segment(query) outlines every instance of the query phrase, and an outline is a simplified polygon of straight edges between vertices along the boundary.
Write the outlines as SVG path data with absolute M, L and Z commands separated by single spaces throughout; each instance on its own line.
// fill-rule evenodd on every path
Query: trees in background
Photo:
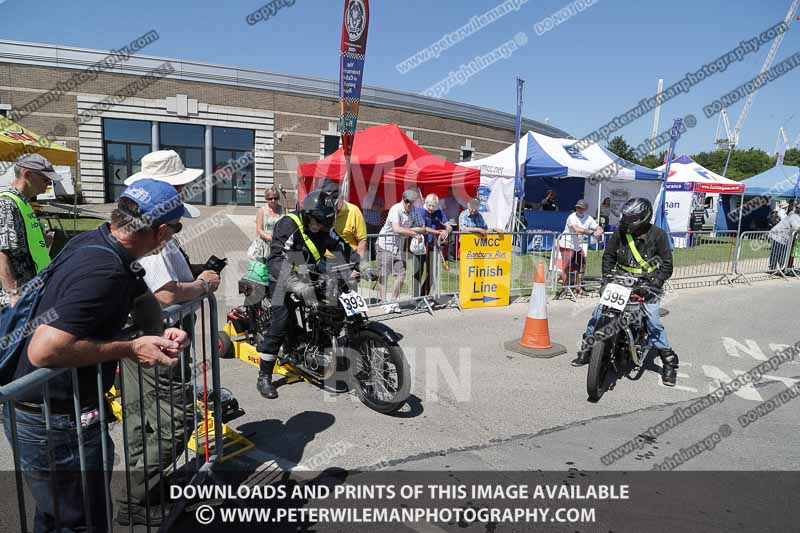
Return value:
M 744 150 L 738 149 L 733 152 L 726 177 L 737 181 L 746 179 L 767 170 L 775 165 L 777 159 L 776 155 L 771 155 L 760 149 L 751 148 Z M 641 159 L 636 158 L 633 149 L 622 136 L 616 136 L 609 141 L 607 149 L 613 153 L 625 159 L 649 168 L 656 168 L 663 163 L 665 155 L 663 151 L 658 155 L 649 155 Z M 689 156 L 699 164 L 718 174 L 722 175 L 728 153 L 726 150 L 716 150 L 708 152 L 702 152 Z M 800 166 L 800 150 L 793 148 L 786 151 L 783 165 Z

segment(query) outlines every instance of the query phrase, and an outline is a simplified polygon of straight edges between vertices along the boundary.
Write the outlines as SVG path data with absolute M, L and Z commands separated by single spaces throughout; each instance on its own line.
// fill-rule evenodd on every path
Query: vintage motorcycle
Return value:
M 312 283 L 317 300 L 307 304 L 298 294 L 288 294 L 296 307 L 294 328 L 278 357 L 279 365 L 328 390 L 343 392 L 354 389 L 359 398 L 367 407 L 384 414 L 395 412 L 404 405 L 410 393 L 411 379 L 409 364 L 399 344 L 402 336 L 383 323 L 369 320 L 367 303 L 355 290 L 350 275 L 355 265 L 351 263 L 328 268 L 325 272 L 312 275 Z M 227 317 L 240 337 L 235 340 L 256 346 L 269 329 L 271 318 L 270 304 L 266 284 L 242 278 L 239 283 L 239 292 L 245 296 L 245 304 L 229 312 Z M 220 332 L 220 353 L 230 355 L 233 350 L 233 340 L 224 332 Z M 375 274 L 367 271 L 364 276 L 368 281 Z
M 595 325 L 591 355 L 587 377 L 587 390 L 590 400 L 598 401 L 608 389 L 611 382 L 609 372 L 613 371 L 617 377 L 639 371 L 646 357 L 648 333 L 644 322 L 643 303 L 648 299 L 644 295 L 657 294 L 642 280 L 632 276 L 615 274 L 607 278 L 608 282 L 603 289 L 600 304 L 603 308 L 600 316 Z

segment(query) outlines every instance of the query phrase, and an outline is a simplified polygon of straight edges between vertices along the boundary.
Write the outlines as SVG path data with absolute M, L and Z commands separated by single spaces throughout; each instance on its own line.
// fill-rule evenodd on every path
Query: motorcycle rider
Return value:
M 632 198 L 621 207 L 619 226 L 610 239 L 602 257 L 602 270 L 604 279 L 611 274 L 613 270 L 619 270 L 646 281 L 651 290 L 640 293 L 647 299 L 642 306 L 645 324 L 648 332 L 648 344 L 658 350 L 662 363 L 662 383 L 667 386 L 675 386 L 678 363 L 678 358 L 669 343 L 666 332 L 659 316 L 659 306 L 661 290 L 665 282 L 671 277 L 673 270 L 672 252 L 669 243 L 669 237 L 662 229 L 650 223 L 653 213 L 652 204 L 645 198 Z M 571 362 L 573 366 L 581 366 L 590 363 L 594 327 L 602 312 L 602 305 L 598 305 L 588 323 L 577 358 Z
M 271 321 L 269 330 L 257 346 L 260 357 L 260 369 L 257 382 L 257 389 L 263 397 L 270 399 L 278 398 L 277 392 L 271 381 L 277 356 L 289 330 L 295 326 L 295 308 L 289 294 L 293 293 L 299 295 L 307 302 L 313 302 L 316 296 L 308 277 L 309 272 L 318 271 L 322 266 L 326 252 L 332 252 L 335 257 L 343 257 L 346 262 L 358 256 L 347 243 L 332 230 L 336 215 L 336 203 L 339 191 L 326 186 L 325 190 L 312 190 L 303 200 L 300 210 L 286 215 L 277 222 L 273 230 L 271 250 L 267 260 L 269 275 L 269 294 L 271 302 Z

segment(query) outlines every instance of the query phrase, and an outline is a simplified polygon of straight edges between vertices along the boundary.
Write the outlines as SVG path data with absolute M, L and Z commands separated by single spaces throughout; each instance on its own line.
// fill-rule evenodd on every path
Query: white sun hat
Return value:
M 188 184 L 200 177 L 203 173 L 203 169 L 186 169 L 179 155 L 173 150 L 162 150 L 149 153 L 142 157 L 141 164 L 141 171 L 130 176 L 123 183 L 128 186 L 142 179 L 152 179 L 170 184 L 175 187 Z M 198 208 L 186 203 L 184 205 L 188 218 L 197 218 L 201 214 Z
M 141 179 L 153 179 L 165 182 L 175 186 L 179 186 L 188 184 L 200 177 L 203 173 L 203 169 L 187 169 L 184 165 L 179 155 L 173 150 L 162 150 L 149 153 L 144 156 L 141 161 L 141 171 L 134 174 L 129 177 L 124 181 L 125 185 L 129 185 Z

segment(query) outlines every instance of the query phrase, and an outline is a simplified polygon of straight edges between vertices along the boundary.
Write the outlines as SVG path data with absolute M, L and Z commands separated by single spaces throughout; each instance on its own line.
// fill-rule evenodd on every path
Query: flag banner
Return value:
M 356 132 L 363 75 L 363 71 L 366 49 L 369 20 L 369 0 L 345 0 L 345 4 L 342 28 L 339 95 L 341 104 L 341 113 L 339 127 L 345 156 L 349 157 L 352 152 L 353 140 Z
M 524 80 L 517 78 L 516 95 L 516 128 L 515 161 L 515 196 L 520 199 L 524 197 L 524 184 L 520 175 L 519 162 L 519 145 L 521 133 L 521 124 L 522 104 Z

